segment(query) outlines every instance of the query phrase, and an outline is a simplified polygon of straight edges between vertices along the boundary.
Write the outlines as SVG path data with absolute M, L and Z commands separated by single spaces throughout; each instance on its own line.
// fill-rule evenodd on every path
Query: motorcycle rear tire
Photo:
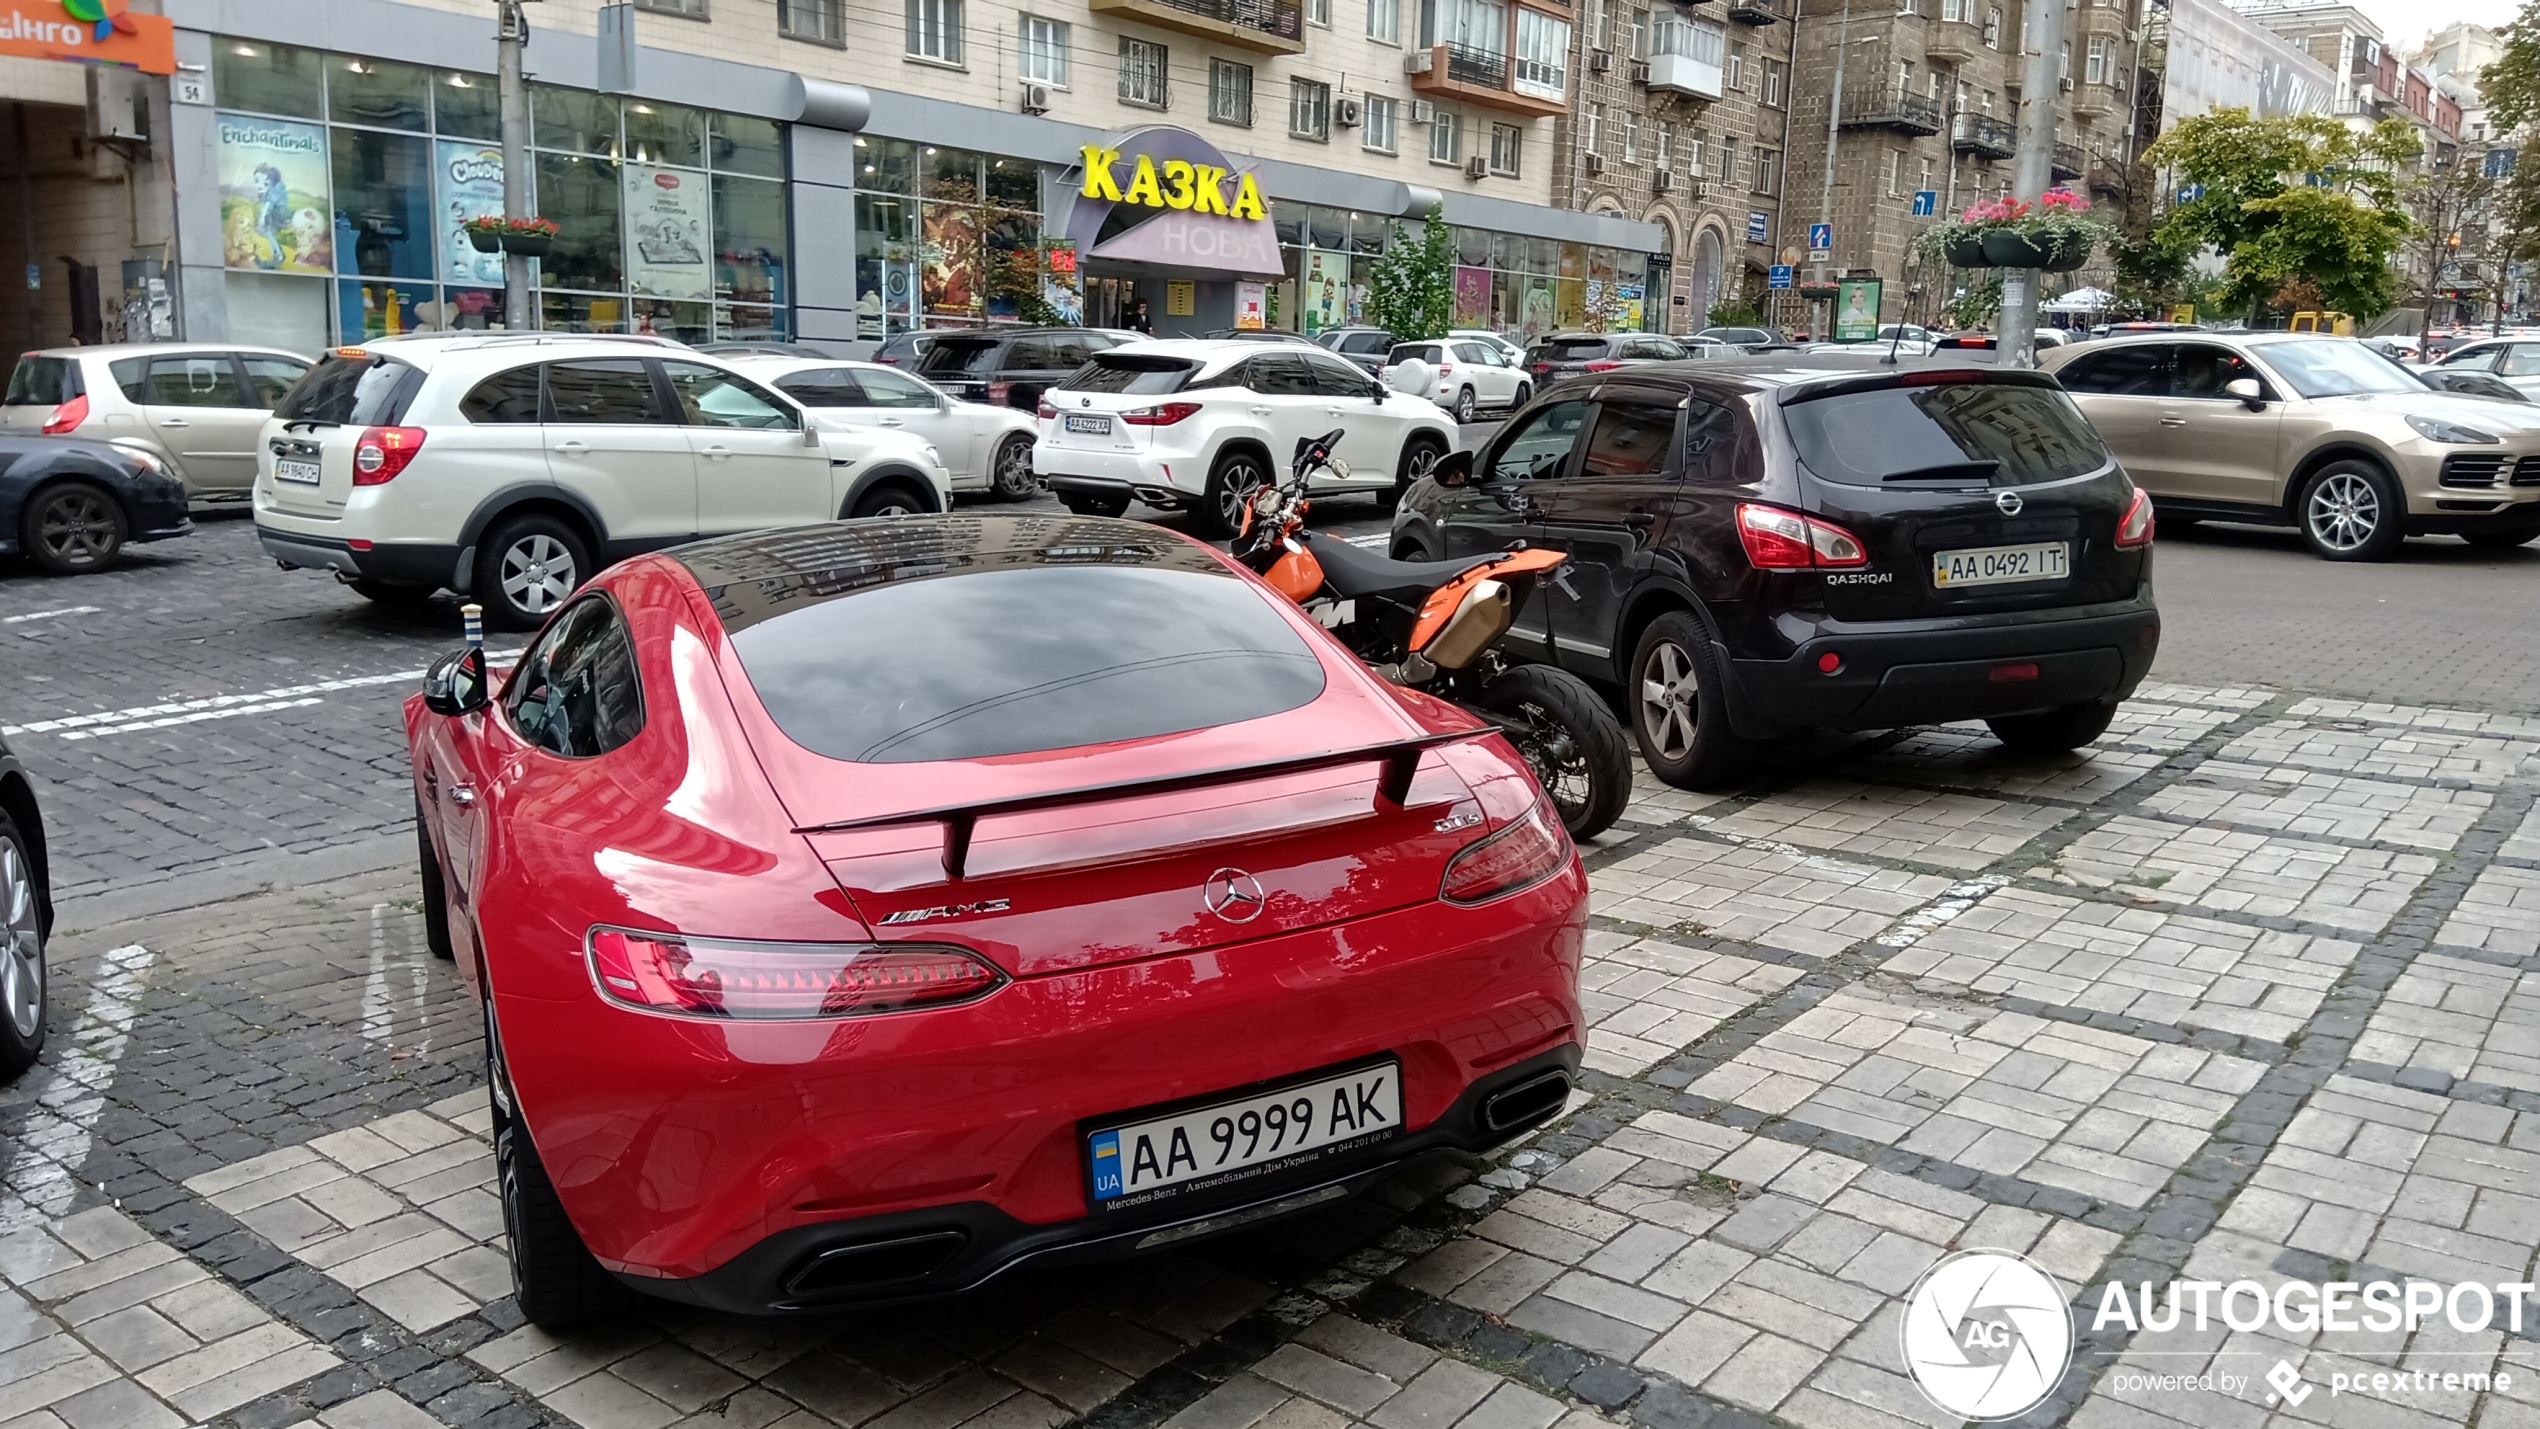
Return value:
M 1620 723 L 1590 686 L 1572 673 L 1548 666 L 1519 664 L 1494 678 L 1475 695 L 1473 703 L 1506 723 L 1503 727 L 1542 783 L 1573 840 L 1584 842 L 1611 826 L 1628 805 L 1632 780 L 1632 753 Z

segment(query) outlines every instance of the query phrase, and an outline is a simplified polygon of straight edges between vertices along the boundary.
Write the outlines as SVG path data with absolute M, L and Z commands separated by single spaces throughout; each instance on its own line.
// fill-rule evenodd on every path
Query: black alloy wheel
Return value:
M 104 569 L 115 562 L 129 532 L 122 506 L 104 489 L 86 482 L 66 482 L 43 489 L 27 506 L 21 519 L 21 549 L 39 569 L 54 575 L 82 574 Z

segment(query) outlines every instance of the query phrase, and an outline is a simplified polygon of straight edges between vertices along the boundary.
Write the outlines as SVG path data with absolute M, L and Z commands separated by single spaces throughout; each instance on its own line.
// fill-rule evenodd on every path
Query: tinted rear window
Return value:
M 996 371 L 996 356 L 1002 344 L 998 339 L 941 339 L 932 344 L 919 359 L 916 370 L 926 375 L 955 375 Z
M 1962 382 L 1853 392 L 1793 403 L 1781 409 L 1802 462 L 1819 478 L 1858 486 L 1916 479 L 2019 486 L 2079 475 L 2099 469 L 2110 460 L 2098 438 L 2066 393 L 2052 389 L 1996 382 Z
M 1 403 L 10 406 L 54 406 L 85 394 L 78 363 L 66 358 L 30 356 L 19 357 Z
M 1536 359 L 1559 362 L 1594 360 L 1608 356 L 1611 345 L 1604 339 L 1590 338 L 1586 339 L 1549 340 L 1538 345 L 1535 351 Z
M 1077 543 L 1061 531 L 1058 544 L 1036 550 L 971 552 L 954 559 L 828 572 L 801 587 L 760 581 L 717 590 L 716 602 L 754 690 L 788 738 L 820 755 L 853 762 L 890 763 L 989 758 L 1171 734 L 1279 713 L 1311 702 L 1325 687 L 1321 663 L 1260 591 L 1216 565 L 1205 553 L 1168 544 Z
M 285 420 L 361 426 L 399 424 L 423 378 L 420 370 L 380 352 L 352 358 L 331 352 L 289 391 L 275 408 L 275 415 Z
M 1060 389 L 1133 395 L 1155 395 L 1180 391 L 1196 365 L 1183 359 L 1105 353 L 1095 357 L 1091 363 L 1060 383 Z

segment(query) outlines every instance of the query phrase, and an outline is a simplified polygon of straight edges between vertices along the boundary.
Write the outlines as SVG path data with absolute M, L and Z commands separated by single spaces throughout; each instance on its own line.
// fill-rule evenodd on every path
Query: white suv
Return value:
M 1315 492 L 1373 494 L 1388 505 L 1454 447 L 1457 427 L 1433 402 L 1392 389 L 1346 359 L 1301 345 L 1238 341 L 1154 340 L 1104 351 L 1042 398 L 1034 467 L 1069 510 L 1082 514 L 1119 516 L 1133 499 L 1164 509 L 1191 509 L 1207 534 L 1231 536 L 1248 493 L 1288 466 L 1300 442 L 1339 428 L 1342 467 L 1314 479 Z
M 330 569 L 368 599 L 415 602 L 444 587 L 473 596 L 498 628 L 531 629 L 603 565 L 633 554 L 716 534 L 829 520 L 949 509 L 951 480 L 934 448 L 905 433 L 822 427 L 800 405 L 721 361 L 673 344 L 630 338 L 482 334 L 400 337 L 333 351 L 279 404 L 257 443 L 253 511 L 261 545 L 283 566 Z

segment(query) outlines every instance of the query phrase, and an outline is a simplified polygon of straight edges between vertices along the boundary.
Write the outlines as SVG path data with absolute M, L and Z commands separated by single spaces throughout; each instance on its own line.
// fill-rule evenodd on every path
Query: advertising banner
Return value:
M 505 279 L 504 254 L 477 251 L 462 227 L 469 218 L 504 213 L 504 166 L 500 147 L 478 143 L 443 140 L 437 146 L 435 176 L 435 208 L 443 256 L 441 272 L 445 282 L 499 287 Z
M 217 161 L 226 266 L 235 269 L 323 274 L 333 272 L 333 242 L 327 144 L 322 126 L 222 114 L 217 116 Z
M 1306 251 L 1300 302 L 1301 331 L 1310 336 L 1329 328 L 1345 325 L 1347 321 L 1350 260 L 1348 254 L 1317 249 Z
M 630 163 L 624 169 L 628 280 L 635 293 L 677 300 L 706 301 L 713 297 L 711 202 L 706 174 Z
M 177 73 L 173 21 L 163 15 L 127 13 L 126 0 L 20 0 L 14 4 L 0 5 L 0 55 L 114 65 L 162 76 Z
M 1236 286 L 1235 309 L 1235 328 L 1245 331 L 1258 331 L 1266 328 L 1266 284 L 1259 282 L 1239 282 Z
M 924 256 L 921 275 L 925 310 L 931 313 L 974 314 L 981 308 L 984 294 L 980 271 L 981 246 L 979 209 L 930 202 L 924 206 L 922 221 Z
M 1492 277 L 1487 268 L 1458 266 L 1454 276 L 1454 321 L 1457 326 L 1476 328 L 1487 326 L 1491 307 Z
M 1876 279 L 1846 279 L 1839 283 L 1833 335 L 1836 341 L 1868 341 L 1877 338 L 1882 283 Z

